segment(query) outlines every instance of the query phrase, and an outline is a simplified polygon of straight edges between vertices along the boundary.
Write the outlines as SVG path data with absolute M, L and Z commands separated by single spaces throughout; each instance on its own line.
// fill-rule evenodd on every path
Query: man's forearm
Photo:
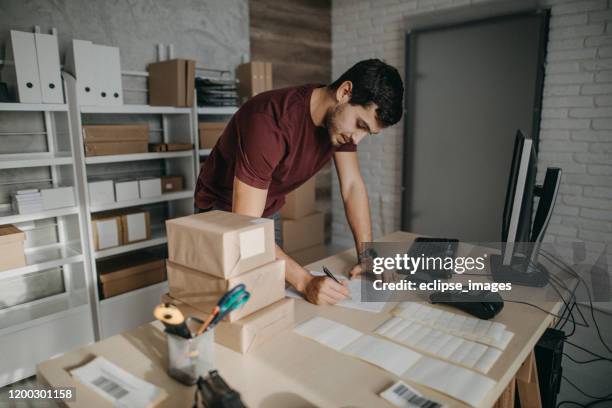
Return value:
M 362 249 L 363 242 L 372 242 L 372 233 L 370 212 L 367 192 L 364 184 L 362 183 L 354 183 L 343 196 L 345 210 L 346 216 L 354 237 L 356 250 L 358 254 Z
M 290 283 L 295 289 L 303 294 L 308 283 L 312 278 L 312 276 L 294 260 L 290 257 L 276 244 L 276 258 L 285 260 L 286 264 L 286 272 L 285 277 L 286 281 Z

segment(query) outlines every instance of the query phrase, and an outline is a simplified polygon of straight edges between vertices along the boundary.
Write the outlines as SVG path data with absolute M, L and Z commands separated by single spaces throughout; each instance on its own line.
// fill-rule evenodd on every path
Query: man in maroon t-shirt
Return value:
M 200 210 L 219 209 L 257 217 L 275 217 L 278 224 L 278 211 L 283 205 L 287 194 L 315 175 L 333 156 L 338 176 L 345 212 L 353 234 L 358 255 L 364 243 L 372 240 L 371 223 L 367 192 L 359 168 L 356 146 L 367 134 L 378 133 L 380 129 L 397 123 L 402 117 L 403 83 L 396 69 L 376 59 L 360 61 L 329 86 L 306 85 L 265 92 L 254 97 L 244 104 L 231 119 L 201 170 L 196 187 L 195 201 Z M 345 280 L 340 285 L 330 278 L 313 276 L 276 246 L 277 258 L 286 260 L 286 280 L 314 304 L 333 304 L 350 296 Z M 351 276 L 361 273 L 363 268 L 358 264 L 350 272 Z

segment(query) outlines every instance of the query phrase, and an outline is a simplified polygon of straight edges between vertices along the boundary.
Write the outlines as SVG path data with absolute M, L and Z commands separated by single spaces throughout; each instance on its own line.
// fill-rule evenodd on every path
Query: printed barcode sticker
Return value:
M 444 406 L 439 403 L 428 399 L 424 397 L 415 390 L 403 382 L 399 381 L 381 393 L 380 396 L 388 401 L 395 406 L 402 408 L 441 408 Z
M 127 390 L 114 382 L 103 376 L 100 376 L 91 383 L 101 390 L 110 395 L 113 399 L 118 400 L 120 399 L 129 393 Z

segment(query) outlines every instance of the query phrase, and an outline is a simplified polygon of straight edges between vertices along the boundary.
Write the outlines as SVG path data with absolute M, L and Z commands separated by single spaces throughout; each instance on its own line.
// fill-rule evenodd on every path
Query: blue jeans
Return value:
M 272 219 L 274 222 L 275 241 L 278 246 L 282 247 L 282 243 L 281 224 L 280 212 L 277 211 L 273 214 L 264 218 Z M 207 212 L 213 210 L 219 210 L 221 209 L 214 207 L 206 209 L 201 209 L 197 208 L 197 212 L 200 213 Z

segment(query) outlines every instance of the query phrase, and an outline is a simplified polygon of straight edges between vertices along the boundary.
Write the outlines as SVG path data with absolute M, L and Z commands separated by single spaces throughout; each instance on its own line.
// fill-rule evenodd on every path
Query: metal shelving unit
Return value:
M 74 159 L 74 149 L 68 104 L 40 104 L 0 103 L 0 116 L 9 115 L 0 120 L 5 124 L 0 130 L 0 173 L 5 172 L 2 194 L 4 200 L 8 200 L 12 192 L 19 189 L 73 186 L 75 191 L 75 206 L 23 214 L 15 213 L 8 202 L 0 205 L 0 225 L 15 224 L 26 232 L 26 266 L 0 272 L 0 349 L 4 350 L 0 369 L 0 387 L 35 374 L 35 364 L 59 354 L 94 341 L 93 319 L 87 289 L 92 286 L 89 256 L 83 249 L 87 240 L 85 223 L 80 211 L 82 204 L 77 193 L 79 189 Z M 21 152 L 7 151 L 8 143 L 1 140 L 5 136 L 18 141 L 17 146 L 26 146 L 36 152 Z M 33 131 L 10 129 L 10 119 L 27 116 L 27 125 Z M 54 341 L 41 342 L 39 338 L 53 336 Z

